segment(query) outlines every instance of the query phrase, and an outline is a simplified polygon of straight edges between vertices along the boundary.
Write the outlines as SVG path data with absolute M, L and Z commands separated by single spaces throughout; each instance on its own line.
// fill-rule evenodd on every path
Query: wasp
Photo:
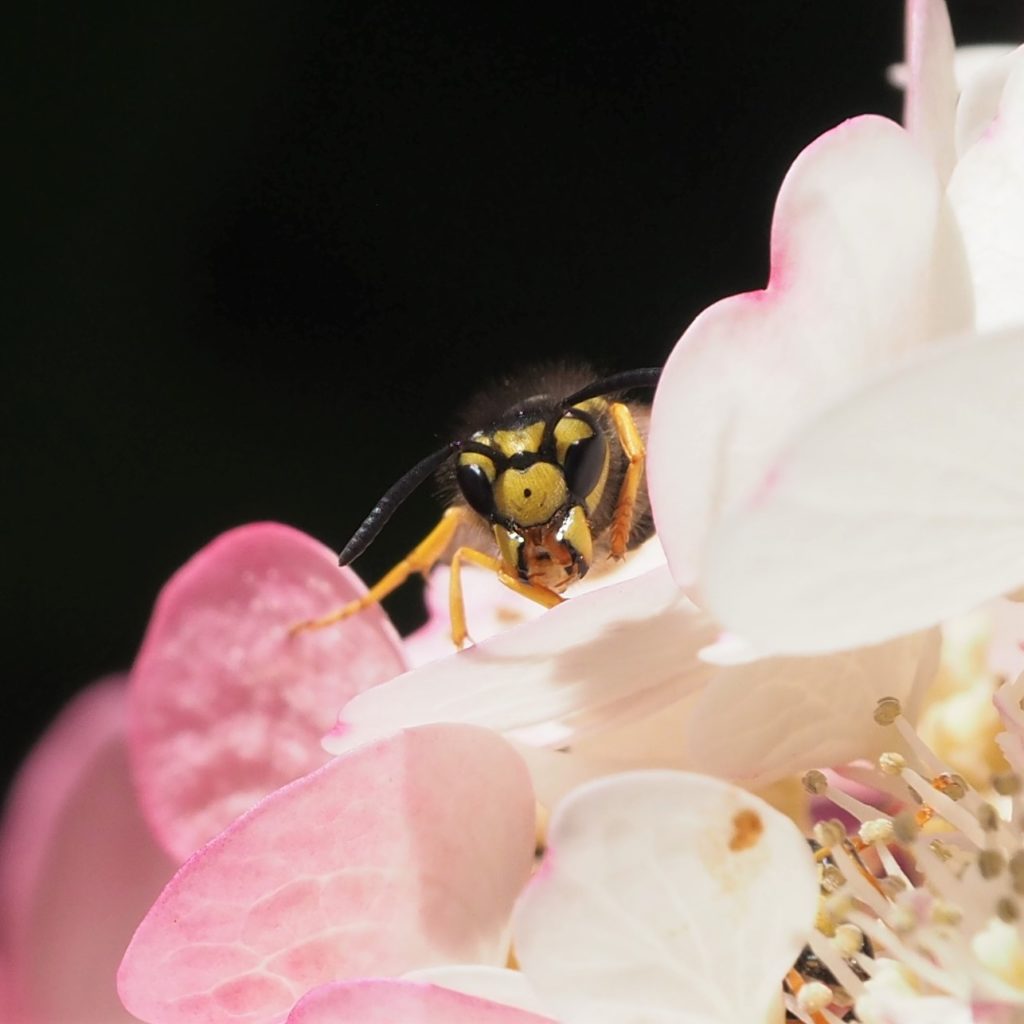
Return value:
M 449 602 L 453 643 L 461 648 L 468 638 L 460 571 L 465 562 L 488 568 L 511 590 L 550 608 L 563 601 L 562 592 L 596 565 L 619 558 L 654 532 L 643 476 L 649 403 L 623 401 L 624 393 L 656 387 L 661 368 L 644 368 L 597 379 L 577 371 L 556 371 L 486 394 L 469 416 L 465 434 L 423 459 L 396 482 L 376 504 L 339 555 L 339 565 L 348 565 L 367 549 L 402 502 L 429 478 L 436 475 L 451 501 L 435 529 L 360 598 L 323 617 L 298 624 L 291 632 L 325 627 L 378 603 L 416 572 L 426 575 L 441 559 L 449 558 L 451 571 Z M 512 393 L 529 396 L 512 400 Z

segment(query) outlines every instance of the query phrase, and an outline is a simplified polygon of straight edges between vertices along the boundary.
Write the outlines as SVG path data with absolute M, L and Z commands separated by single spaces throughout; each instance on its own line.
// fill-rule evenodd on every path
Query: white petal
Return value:
M 929 156 L 943 182 L 948 181 L 956 159 L 954 144 L 954 122 L 957 98 L 957 87 L 954 75 L 954 41 L 945 0 L 906 0 L 906 19 L 907 81 L 904 111 L 904 122 L 908 130 Z
M 755 796 L 718 780 L 677 772 L 636 772 L 588 784 L 569 797 L 552 819 L 549 855 L 521 899 L 514 918 L 515 949 L 523 969 L 543 997 L 549 997 L 563 1019 L 599 1024 L 720 1022 L 724 1024 L 761 1024 L 778 999 L 782 978 L 798 954 L 813 922 L 818 900 L 817 874 L 806 841 L 791 821 Z
M 872 368 L 945 332 L 969 326 L 970 297 L 954 227 L 934 170 L 903 129 L 882 118 L 867 117 L 850 120 L 817 140 L 797 158 L 780 190 L 772 230 L 772 271 L 768 289 L 729 298 L 702 312 L 671 354 L 655 397 L 648 454 L 649 484 L 660 538 L 678 583 L 687 587 L 696 581 L 706 535 L 725 509 L 748 492 L 789 437 L 806 419 Z
M 556 807 L 569 792 L 584 783 L 606 776 L 633 770 L 654 768 L 693 769 L 699 767 L 699 762 L 687 747 L 687 724 L 699 694 L 694 694 L 650 715 L 578 740 L 568 749 L 552 750 L 516 745 L 530 769 L 538 801 L 549 809 Z
M 708 600 L 727 627 L 772 650 L 818 652 L 875 642 L 935 623 L 1024 582 L 1024 332 L 1020 331 L 948 343 L 870 383 L 812 423 L 770 472 L 752 499 L 719 529 L 711 544 L 706 583 Z
M 1015 53 L 1019 48 L 1010 44 L 991 44 L 957 49 L 956 74 L 962 93 L 957 109 L 956 124 L 956 152 L 961 155 L 982 136 L 998 113 L 1000 100 L 1007 80 L 1016 60 Z
M 874 723 L 873 712 L 879 697 L 897 696 L 912 720 L 916 714 L 916 704 L 936 673 L 940 634 L 934 630 L 872 647 L 817 657 L 776 657 L 723 669 L 697 697 L 687 729 L 685 749 L 702 771 L 757 786 L 812 767 L 841 765 L 861 757 L 872 757 L 891 747 L 891 737 Z
M 1012 68 L 1001 94 L 998 112 L 981 137 L 961 156 L 949 185 L 949 197 L 964 240 L 975 294 L 977 329 L 984 330 L 1024 323 L 1024 126 L 1024 49 L 1010 58 Z
M 541 746 L 563 746 L 580 736 L 644 716 L 674 703 L 703 684 L 710 670 L 697 660 L 697 652 L 713 638 L 717 627 L 681 594 L 664 567 L 631 580 L 575 597 L 538 618 L 450 657 L 430 663 L 368 691 L 346 705 L 324 746 L 336 753 L 408 725 L 440 721 L 477 723 Z

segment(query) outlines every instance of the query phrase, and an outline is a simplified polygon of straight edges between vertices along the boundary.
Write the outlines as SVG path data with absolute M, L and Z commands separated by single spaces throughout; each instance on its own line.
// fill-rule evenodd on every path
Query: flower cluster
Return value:
M 715 303 L 696 319 L 671 354 L 652 406 L 647 477 L 658 538 L 557 607 L 541 613 L 472 567 L 465 574 L 475 645 L 453 654 L 442 640 L 444 569 L 429 581 L 434 617 L 421 634 L 402 641 L 377 606 L 330 629 L 296 634 L 292 628 L 366 592 L 321 544 L 285 526 L 259 523 L 223 534 L 164 587 L 130 677 L 100 683 L 68 709 L 25 766 L 0 832 L 0 1011 L 15 1024 L 337 1024 L 384 1021 L 598 1024 L 779 1022 L 893 1024 L 1024 1020 L 1024 840 L 1019 790 L 1024 771 L 1024 676 L 1001 687 L 992 713 L 993 680 L 1024 671 L 1024 614 L 1003 596 L 1024 586 L 1024 47 L 958 61 L 943 0 L 909 0 L 905 124 L 857 116 L 810 143 L 785 176 L 774 213 L 768 286 Z M 953 617 L 980 607 L 990 632 L 981 666 L 957 663 Z M 818 822 L 815 853 L 801 829 L 812 809 L 786 786 L 801 771 L 817 806 L 826 799 L 856 824 Z M 937 745 L 947 766 L 913 729 L 918 719 Z

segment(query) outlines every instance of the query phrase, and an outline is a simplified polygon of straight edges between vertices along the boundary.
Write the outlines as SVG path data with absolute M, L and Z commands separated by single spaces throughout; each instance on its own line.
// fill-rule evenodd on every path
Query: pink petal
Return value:
M 962 256 L 934 169 L 901 128 L 879 117 L 859 117 L 820 137 L 798 157 L 780 189 L 772 230 L 772 270 L 768 289 L 728 298 L 702 312 L 671 354 L 655 398 L 648 455 L 649 483 L 660 538 L 677 582 L 687 587 L 698 581 L 707 534 L 723 513 L 753 490 L 786 440 L 818 410 L 837 397 L 867 371 L 950 330 L 969 325 L 971 306 Z
M 1024 406 L 1019 389 L 1024 365 L 1024 330 L 943 345 L 869 384 L 811 424 L 772 471 L 758 496 L 724 523 L 712 541 L 705 584 L 707 600 L 729 628 L 775 650 L 818 652 L 872 643 L 932 624 L 1024 584 Z
M 507 921 L 513 902 L 530 871 L 534 839 L 534 800 L 525 766 L 506 742 L 484 730 L 451 724 L 408 731 L 349 754 L 272 794 L 192 858 L 173 879 L 137 931 L 121 967 L 118 986 L 127 1007 L 152 1024 L 214 1024 L 228 1017 L 249 1024 L 280 1021 L 304 991 L 331 980 L 391 974 L 450 961 L 503 963 L 507 952 Z
M 949 197 L 965 244 L 977 306 L 976 324 L 980 331 L 1022 324 L 1024 320 L 1024 289 L 1020 286 L 1024 271 L 1024 48 L 1009 58 L 1009 73 L 1000 97 L 998 112 L 981 137 L 961 156 L 949 185 Z
M 288 1018 L 287 1024 L 553 1024 L 551 1019 L 433 985 L 409 981 L 373 980 L 328 984 L 311 992 L 297 1005 Z
M 955 164 L 954 127 L 958 92 L 954 72 L 954 39 L 945 0 L 906 0 L 906 43 L 908 76 L 904 110 L 904 124 L 932 161 L 943 183 L 947 182 Z
M 775 1019 L 768 1011 L 778 1003 L 782 977 L 797 956 L 813 924 L 819 897 L 817 871 L 804 837 L 790 820 L 753 795 L 719 780 L 685 773 L 648 771 L 620 775 L 581 787 L 562 804 L 552 819 L 545 861 L 521 899 L 514 918 L 515 948 L 523 970 L 543 998 L 550 999 L 560 1017 L 597 1024 L 647 1021 L 730 1024 Z
M 723 669 L 698 697 L 686 730 L 686 745 L 693 763 L 708 773 L 758 786 L 813 767 L 841 765 L 861 757 L 873 757 L 891 747 L 891 735 L 877 726 L 872 716 L 879 697 L 898 697 L 912 720 L 916 717 L 917 704 L 937 673 L 940 634 L 935 630 L 844 653 L 814 657 L 775 657 Z
M 136 924 L 175 868 L 151 837 L 139 811 L 131 783 L 124 739 L 126 687 L 120 680 L 93 685 L 68 706 L 29 756 L 12 790 L 0 835 L 0 957 L 7 960 L 6 1020 L 20 1024 L 118 1024 L 134 1020 L 121 1006 L 115 987 L 116 968 Z
M 182 860 L 266 794 L 321 765 L 326 757 L 318 741 L 346 699 L 405 670 L 399 639 L 380 608 L 373 608 L 335 627 L 289 637 L 289 626 L 334 609 L 366 591 L 352 571 L 338 569 L 336 555 L 313 539 L 285 525 L 262 523 L 238 528 L 217 538 L 176 573 L 162 591 L 132 674 L 131 716 L 133 762 L 149 822 L 170 851 Z
M 335 753 L 408 725 L 442 721 L 462 721 L 487 726 L 540 746 L 562 746 L 585 734 L 595 733 L 670 705 L 701 686 L 711 670 L 697 661 L 697 652 L 714 637 L 715 625 L 679 592 L 665 567 L 636 578 L 575 597 L 538 618 L 448 658 L 424 666 L 355 698 L 342 711 L 338 725 L 324 742 Z

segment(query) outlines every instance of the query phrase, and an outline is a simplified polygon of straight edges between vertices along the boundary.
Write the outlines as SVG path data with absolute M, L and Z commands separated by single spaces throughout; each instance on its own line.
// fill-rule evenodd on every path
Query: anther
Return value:
M 929 844 L 929 849 L 943 861 L 948 861 L 952 859 L 953 855 L 952 849 L 945 843 L 938 839 L 933 839 Z
M 1014 892 L 1018 895 L 1024 895 L 1024 851 L 1018 850 L 1009 859 L 1008 866 Z
M 865 844 L 888 843 L 892 841 L 894 836 L 894 829 L 893 824 L 888 818 L 878 818 L 863 823 L 859 830 L 859 837 Z
M 809 981 L 802 986 L 796 996 L 797 1002 L 801 1009 L 809 1013 L 817 1013 L 825 1009 L 832 1003 L 833 995 L 831 988 L 819 981 Z
M 917 822 L 914 814 L 908 811 L 900 811 L 893 820 L 893 830 L 896 840 L 905 845 L 911 845 L 917 838 L 920 833 L 920 827 Z
M 907 883 L 901 878 L 894 876 L 886 876 L 877 880 L 878 886 L 886 897 L 893 900 L 899 895 L 907 889 Z
M 892 725 L 902 712 L 900 701 L 894 697 L 884 697 L 878 700 L 874 713 L 874 719 L 877 724 L 882 725 Z
M 878 762 L 879 768 L 883 774 L 891 776 L 897 776 L 906 768 L 906 761 L 902 754 L 895 752 L 885 752 L 879 756 Z
M 813 829 L 814 837 L 821 847 L 827 850 L 840 845 L 846 840 L 846 833 L 842 823 L 834 819 L 818 822 Z
M 915 916 L 911 910 L 905 906 L 897 905 L 889 913 L 887 921 L 892 930 L 898 934 L 904 935 L 910 933 L 916 928 L 917 922 Z
M 992 786 L 998 794 L 1005 796 L 1013 796 L 1018 794 L 1021 790 L 1022 785 L 1021 778 L 1016 774 L 1012 772 L 995 774 L 992 778 Z
M 1000 874 L 1005 865 L 1005 858 L 1001 851 L 994 849 L 987 849 L 979 852 L 977 862 L 979 872 L 984 879 L 991 879 Z
M 960 775 L 953 773 L 942 773 L 931 780 L 932 787 L 955 801 L 959 801 L 966 794 L 967 788 L 966 782 Z
M 1009 897 L 1003 897 L 996 904 L 996 913 L 1000 920 L 1006 923 L 1013 923 L 1017 921 L 1020 915 L 1020 910 L 1018 904 L 1014 900 Z
M 820 795 L 825 793 L 828 787 L 827 777 L 820 770 L 810 770 L 804 774 L 802 781 L 804 787 L 807 792 L 812 795 Z
M 977 808 L 976 815 L 977 819 L 982 828 L 988 832 L 993 832 L 997 830 L 999 826 L 1000 820 L 999 816 L 995 808 L 991 804 L 983 803 Z
M 931 911 L 931 918 L 932 922 L 939 925 L 956 926 L 962 921 L 962 911 L 957 907 L 946 902 L 937 900 L 933 905 Z
M 834 892 L 846 884 L 846 879 L 838 867 L 832 864 L 827 864 L 823 866 L 820 875 L 820 883 L 821 887 L 826 893 L 830 893 Z
M 844 957 L 848 958 L 854 956 L 864 948 L 864 934 L 856 925 L 845 923 L 838 926 L 835 931 L 834 941 L 837 947 Z

